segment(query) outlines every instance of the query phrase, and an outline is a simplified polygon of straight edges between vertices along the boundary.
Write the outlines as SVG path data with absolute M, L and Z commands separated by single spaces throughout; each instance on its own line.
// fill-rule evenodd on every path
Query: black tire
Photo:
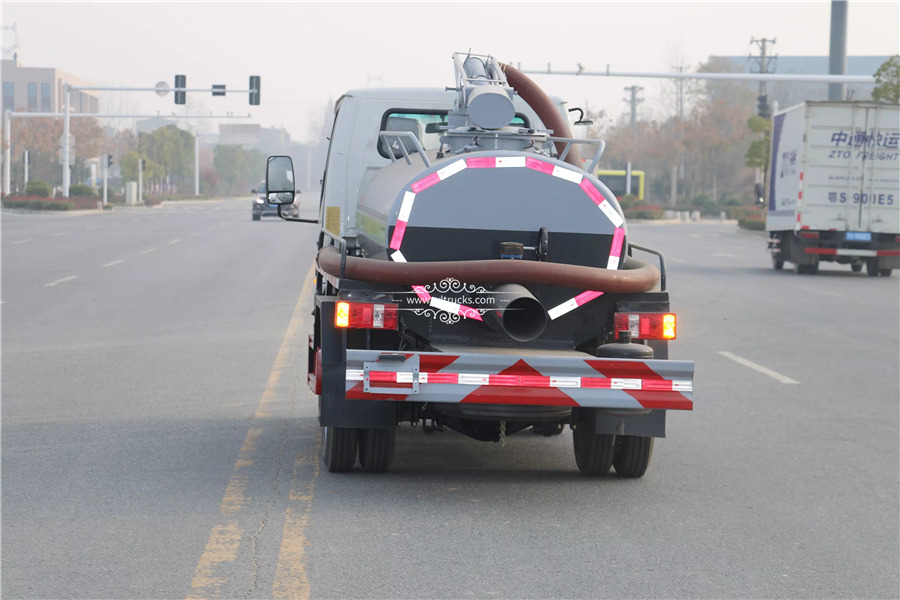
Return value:
M 261 216 L 256 214 L 253 214 L 252 216 L 252 220 L 255 221 L 259 221 Z
M 867 258 L 866 265 L 866 270 L 868 275 L 872 277 L 877 277 L 879 274 L 879 270 L 878 259 L 877 257 Z
M 784 260 L 776 257 L 774 254 L 772 257 L 772 265 L 774 270 L 782 270 L 782 269 L 784 265 Z
M 323 461 L 329 472 L 337 473 L 352 471 L 356 461 L 358 441 L 358 429 L 335 427 L 323 427 Z
M 805 274 L 809 271 L 807 271 L 807 267 L 808 266 L 795 263 L 794 266 L 794 270 L 796 274 L 801 274 L 799 275 Z
M 851 268 L 853 272 L 859 272 L 862 270 L 863 264 L 861 263 L 851 263 Z
M 378 473 L 385 472 L 390 468 L 394 454 L 396 434 L 396 428 L 388 429 L 363 429 L 359 431 L 359 459 L 364 471 Z
M 624 435 L 616 437 L 615 452 L 613 463 L 616 472 L 620 477 L 629 478 L 639 478 L 644 475 L 650 463 L 655 438 Z
M 807 274 L 814 275 L 818 273 L 819 267 L 819 263 L 813 263 L 815 264 L 808 265 L 807 268 Z
M 613 463 L 615 435 L 601 434 L 596 434 L 596 425 L 595 414 L 592 410 L 583 412 L 585 418 L 579 420 L 573 432 L 574 451 L 577 466 L 582 474 L 586 476 L 603 476 L 608 473 Z
M 879 272 L 880 276 L 885 277 L 891 277 L 892 273 L 892 269 L 887 268 L 889 269 L 880 269 Z

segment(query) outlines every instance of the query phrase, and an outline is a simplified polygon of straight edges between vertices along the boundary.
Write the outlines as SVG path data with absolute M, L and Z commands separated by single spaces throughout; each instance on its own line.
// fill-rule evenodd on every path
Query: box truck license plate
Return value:
M 867 242 L 871 241 L 871 232 L 846 232 L 846 241 L 852 241 Z

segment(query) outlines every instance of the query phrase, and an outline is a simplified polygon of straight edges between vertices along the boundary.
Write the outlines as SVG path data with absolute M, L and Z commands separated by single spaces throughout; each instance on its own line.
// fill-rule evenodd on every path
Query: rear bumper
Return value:
M 612 359 L 584 356 L 518 356 L 484 353 L 396 352 L 348 349 L 346 355 L 345 398 L 357 400 L 379 400 L 430 403 L 458 403 L 557 406 L 622 410 L 692 410 L 694 363 L 689 361 Z

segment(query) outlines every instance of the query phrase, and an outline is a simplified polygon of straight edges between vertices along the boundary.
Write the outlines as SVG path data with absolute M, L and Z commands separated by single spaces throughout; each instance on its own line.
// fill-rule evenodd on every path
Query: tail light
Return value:
M 820 233 L 817 231 L 808 231 L 800 230 L 797 235 L 802 238 L 807 239 L 817 239 L 820 237 Z
M 342 301 L 336 304 L 335 321 L 335 326 L 339 328 L 378 329 L 398 329 L 398 305 L 390 304 L 347 302 Z
M 632 339 L 646 339 L 668 340 L 676 338 L 676 315 L 671 313 L 615 313 L 614 319 L 615 336 L 617 340 L 619 331 L 626 330 L 630 331 Z

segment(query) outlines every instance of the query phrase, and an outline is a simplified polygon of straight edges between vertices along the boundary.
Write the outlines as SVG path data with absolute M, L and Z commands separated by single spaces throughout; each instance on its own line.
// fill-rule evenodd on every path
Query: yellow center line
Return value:
M 291 351 L 308 311 L 307 300 L 314 282 L 312 266 L 306 278 L 259 404 L 236 461 L 233 472 L 220 505 L 220 514 L 225 520 L 213 527 L 203 553 L 195 569 L 187 600 L 221 597 L 229 580 L 224 567 L 235 562 L 244 533 L 237 517 L 248 502 L 245 493 L 248 479 L 247 470 L 253 466 L 253 459 L 262 430 L 257 424 L 268 415 L 268 407 L 276 392 L 282 372 L 291 364 Z M 298 583 L 291 582 L 288 586 L 291 590 L 298 589 L 297 585 L 305 585 L 308 593 L 303 558 L 301 554 L 299 563 L 292 559 L 287 560 L 293 571 L 298 571 L 301 575 Z M 298 535 L 301 546 L 305 545 L 303 530 L 292 526 L 290 535 Z M 309 482 L 309 497 L 311 502 L 313 482 Z M 294 493 L 295 480 L 291 482 L 291 497 Z M 297 465 L 295 461 L 294 475 L 296 480 Z

